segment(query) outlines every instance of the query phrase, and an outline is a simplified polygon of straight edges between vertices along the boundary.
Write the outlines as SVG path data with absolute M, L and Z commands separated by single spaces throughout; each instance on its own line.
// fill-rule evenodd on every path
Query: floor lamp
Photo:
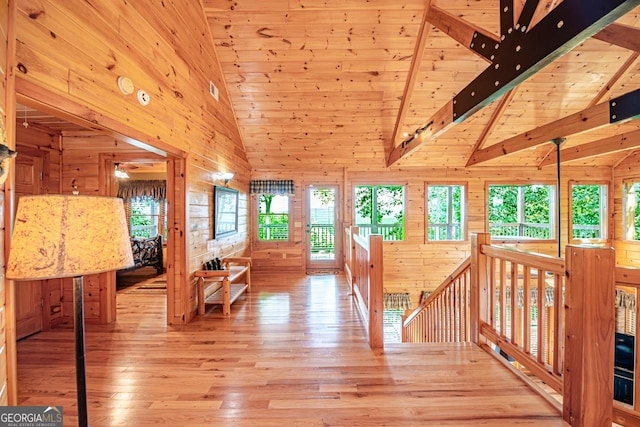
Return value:
M 14 280 L 37 280 L 73 277 L 74 319 L 78 425 L 84 427 L 88 424 L 85 367 L 83 290 L 83 276 L 130 267 L 133 263 L 128 230 L 122 200 L 117 198 L 73 195 L 45 195 L 41 196 L 24 196 L 19 199 L 5 277 Z

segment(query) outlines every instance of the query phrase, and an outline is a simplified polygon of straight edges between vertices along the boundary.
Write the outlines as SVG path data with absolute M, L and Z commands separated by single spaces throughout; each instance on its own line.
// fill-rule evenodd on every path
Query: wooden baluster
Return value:
M 506 306 L 507 296 L 506 291 L 507 287 L 506 260 L 499 260 L 500 270 L 499 274 L 500 288 L 500 336 L 506 340 L 507 326 L 507 319 Z
M 510 268 L 511 280 L 510 317 L 510 322 L 511 326 L 510 331 L 510 340 L 512 344 L 517 346 L 519 344 L 518 337 L 518 331 L 519 327 L 518 314 L 517 300 L 518 288 L 518 263 L 511 262 Z
M 540 364 L 544 363 L 546 350 L 546 341 L 544 340 L 546 328 L 547 318 L 545 315 L 545 297 L 546 299 L 545 283 L 543 275 L 542 276 L 538 270 L 537 285 L 537 291 L 538 295 L 537 306 L 538 311 L 537 332 L 537 359 Z
M 530 278 L 531 272 L 530 267 L 525 265 L 523 268 L 523 306 L 524 320 L 523 324 L 524 328 L 523 335 L 523 349 L 525 353 L 530 354 L 530 346 L 531 320 L 531 306 L 530 302 L 531 298 L 530 283 Z

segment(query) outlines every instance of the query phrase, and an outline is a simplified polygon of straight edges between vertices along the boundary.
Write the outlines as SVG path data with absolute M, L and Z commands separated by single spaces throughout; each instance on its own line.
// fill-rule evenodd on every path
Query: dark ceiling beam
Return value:
M 502 42 L 494 44 L 495 57 L 492 64 L 450 101 L 453 108 L 452 117 L 443 117 L 442 113 L 447 107 L 443 107 L 412 135 L 393 148 L 387 157 L 387 166 L 390 166 L 426 142 L 434 139 L 456 124 L 465 120 L 477 111 L 489 104 L 557 59 L 640 4 L 640 0 L 565 0 L 530 29 L 523 27 L 517 30 L 508 27 L 501 36 Z M 507 12 L 501 9 L 501 13 L 510 13 L 513 21 L 513 2 Z M 578 9 L 581 13 L 575 14 Z M 501 0 L 501 4 L 507 0 Z

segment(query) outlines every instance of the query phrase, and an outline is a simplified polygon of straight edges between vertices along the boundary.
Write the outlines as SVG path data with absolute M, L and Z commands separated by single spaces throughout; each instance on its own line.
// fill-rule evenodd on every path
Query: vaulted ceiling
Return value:
M 626 8 L 612 24 L 608 21 L 588 28 L 589 37 L 580 36 L 577 45 L 554 61 L 528 68 L 537 72 L 519 84 L 496 83 L 476 113 L 456 124 L 451 112 L 453 100 L 469 102 L 465 88 L 488 68 L 508 63 L 510 59 L 491 59 L 489 46 L 508 48 L 512 30 L 527 35 L 517 40 L 517 51 L 530 58 L 546 51 L 553 42 L 571 38 L 566 35 L 589 19 L 581 13 L 562 13 L 562 6 L 581 5 L 569 11 L 594 10 L 593 3 L 616 3 L 589 0 L 587 5 L 575 0 L 556 1 L 438 0 L 202 0 L 250 164 L 257 169 L 348 168 L 366 170 L 424 167 L 542 166 L 555 164 L 553 139 L 563 138 L 561 160 L 570 165 L 615 165 L 640 147 L 639 120 L 610 124 L 609 100 L 640 90 L 640 1 L 621 1 Z M 638 95 L 624 106 L 638 117 Z M 494 80 L 484 79 L 472 88 L 488 88 Z M 499 12 L 512 5 L 510 22 Z M 541 31 L 553 19 L 552 31 Z

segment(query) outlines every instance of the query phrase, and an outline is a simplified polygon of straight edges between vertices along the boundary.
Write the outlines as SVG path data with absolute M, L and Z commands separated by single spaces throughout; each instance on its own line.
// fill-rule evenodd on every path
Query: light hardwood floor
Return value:
M 86 334 L 89 419 L 91 426 L 216 426 L 220 425 L 263 426 L 388 426 L 461 425 L 511 426 L 516 425 L 564 426 L 558 413 L 497 361 L 478 348 L 470 345 L 439 345 L 391 344 L 382 351 L 373 352 L 368 347 L 360 320 L 348 294 L 343 276 L 308 276 L 297 274 L 269 274 L 253 273 L 253 293 L 236 301 L 230 318 L 222 318 L 220 306 L 209 306 L 206 315 L 185 326 L 173 327 L 165 325 L 164 295 L 156 290 L 147 293 L 118 293 L 118 321 L 110 326 L 88 325 Z M 76 424 L 73 332 L 69 330 L 54 330 L 22 340 L 18 346 L 19 401 L 21 405 L 64 405 L 65 426 Z

